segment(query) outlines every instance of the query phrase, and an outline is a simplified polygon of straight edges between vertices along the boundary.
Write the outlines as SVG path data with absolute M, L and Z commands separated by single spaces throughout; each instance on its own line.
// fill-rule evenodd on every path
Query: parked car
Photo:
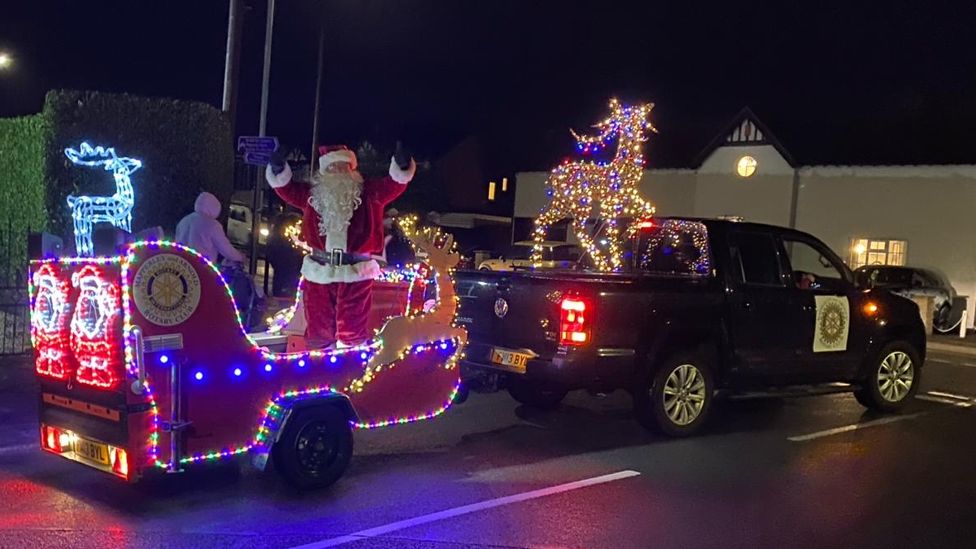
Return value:
M 855 272 L 856 280 L 859 286 L 866 288 L 884 288 L 896 294 L 911 298 L 918 296 L 928 296 L 933 298 L 935 307 L 933 322 L 936 328 L 945 329 L 950 327 L 952 309 L 957 293 L 948 280 L 944 275 L 933 270 L 920 268 L 897 266 L 868 265 L 858 268 Z
M 554 269 L 573 269 L 578 265 L 580 254 L 580 249 L 578 245 L 562 242 L 545 242 L 543 246 L 543 260 L 537 264 L 537 268 Z M 536 264 L 530 259 L 533 242 L 517 242 L 515 246 L 522 249 L 512 257 L 503 257 L 484 260 L 479 265 L 479 270 L 492 271 L 509 271 L 532 268 Z
M 663 219 L 637 241 L 632 269 L 617 273 L 545 271 L 498 272 L 460 271 L 455 275 L 461 304 L 458 320 L 470 333 L 462 374 L 467 389 L 489 391 L 505 388 L 522 405 L 553 408 L 573 389 L 606 392 L 621 388 L 632 392 L 636 418 L 642 425 L 676 436 L 693 434 L 703 426 L 716 396 L 789 395 L 849 391 L 866 407 L 884 411 L 900 410 L 917 390 L 925 353 L 925 333 L 916 304 L 881 289 L 859 290 L 852 273 L 831 249 L 809 234 L 774 226 L 716 220 Z
M 250 207 L 246 205 L 232 202 L 229 207 L 227 223 L 227 231 L 228 239 L 236 246 L 246 247 L 250 245 L 251 239 L 252 221 L 253 219 Z M 259 244 L 264 245 L 271 232 L 271 228 L 267 219 L 262 219 L 259 228 Z

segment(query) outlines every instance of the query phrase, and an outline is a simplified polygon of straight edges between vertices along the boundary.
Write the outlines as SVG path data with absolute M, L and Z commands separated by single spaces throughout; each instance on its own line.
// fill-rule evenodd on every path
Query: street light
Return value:
M 0 51 L 0 70 L 5 70 L 11 67 L 13 63 L 13 57 L 9 53 Z

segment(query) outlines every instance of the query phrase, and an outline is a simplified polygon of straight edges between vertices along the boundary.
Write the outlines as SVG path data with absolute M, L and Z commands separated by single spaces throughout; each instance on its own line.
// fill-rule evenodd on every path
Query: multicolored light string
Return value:
M 136 260 L 136 251 L 141 248 L 169 248 L 181 250 L 201 260 L 213 271 L 224 286 L 233 308 L 241 333 L 264 360 L 271 361 L 285 360 L 297 362 L 299 367 L 304 367 L 307 359 L 327 358 L 334 364 L 338 357 L 352 353 L 360 353 L 358 358 L 366 364 L 383 345 L 381 340 L 372 341 L 365 345 L 336 351 L 315 350 L 298 353 L 273 353 L 257 344 L 249 335 L 244 327 L 241 315 L 229 286 L 217 267 L 208 259 L 190 248 L 171 241 L 144 241 L 131 244 L 122 257 L 77 258 L 48 259 L 39 261 L 42 266 L 51 265 L 50 269 L 57 265 L 83 265 L 87 276 L 95 273 L 88 267 L 120 264 L 121 291 L 113 283 L 122 307 L 115 306 L 115 310 L 122 309 L 123 357 L 126 370 L 132 378 L 137 375 L 132 313 L 131 289 L 129 285 L 130 271 Z M 148 456 L 151 463 L 160 468 L 168 468 L 172 465 L 159 459 L 159 442 L 161 427 L 159 409 L 150 381 L 145 379 L 142 388 L 148 402 L 152 419 L 148 441 L 149 449 Z M 451 353 L 444 367 L 452 370 L 462 355 L 462 342 L 456 339 L 450 339 L 417 344 L 404 349 L 398 355 L 401 359 L 412 354 L 438 350 Z M 446 403 L 436 410 L 375 422 L 354 424 L 358 428 L 368 428 L 407 423 L 440 415 L 449 406 L 457 391 L 456 386 Z M 180 464 L 236 455 L 247 452 L 254 444 L 253 440 L 250 444 L 222 450 L 203 453 L 179 459 Z M 359 390 L 383 370 L 392 368 L 394 364 L 386 363 L 364 371 L 364 375 L 345 388 L 347 392 Z M 423 275 L 421 269 L 414 271 L 407 270 L 398 275 L 393 275 L 397 281 L 414 280 Z M 34 283 L 31 279 L 31 295 L 36 298 L 37 293 L 33 288 Z M 287 391 L 283 395 L 294 395 L 296 391 Z M 417 318 L 424 317 L 422 313 L 413 316 Z M 432 268 L 429 275 L 437 276 Z M 117 344 L 109 346 L 117 350 Z M 198 372 L 198 380 L 204 377 Z M 265 366 L 266 370 L 270 367 L 270 362 Z

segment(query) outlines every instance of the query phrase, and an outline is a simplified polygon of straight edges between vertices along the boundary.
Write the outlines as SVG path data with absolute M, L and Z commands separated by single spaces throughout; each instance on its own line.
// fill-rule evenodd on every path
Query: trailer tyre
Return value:
M 697 354 L 681 354 L 664 361 L 656 370 L 649 372 L 645 380 L 634 392 L 634 405 L 635 415 L 639 423 L 647 429 L 661 432 L 669 436 L 680 437 L 693 435 L 701 429 L 707 418 L 714 396 L 714 379 L 706 360 Z
M 336 406 L 319 406 L 300 410 L 290 419 L 279 441 L 273 447 L 273 457 L 275 469 L 292 485 L 301 489 L 314 489 L 327 487 L 336 482 L 344 473 L 352 456 L 353 442 L 351 427 L 345 413 Z

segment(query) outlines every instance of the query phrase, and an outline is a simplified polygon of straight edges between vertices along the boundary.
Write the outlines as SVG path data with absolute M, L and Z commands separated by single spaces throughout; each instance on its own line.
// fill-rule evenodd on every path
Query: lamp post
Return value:
M 262 88 L 260 108 L 259 136 L 266 136 L 267 117 L 271 60 L 272 43 L 275 8 L 275 0 L 268 0 L 268 10 L 266 22 L 264 57 L 262 80 Z M 263 183 L 265 179 L 263 170 L 258 169 L 256 182 L 252 198 L 252 228 L 251 232 L 252 242 L 249 269 L 250 274 L 257 274 L 257 258 L 259 246 L 259 232 L 261 217 Z

